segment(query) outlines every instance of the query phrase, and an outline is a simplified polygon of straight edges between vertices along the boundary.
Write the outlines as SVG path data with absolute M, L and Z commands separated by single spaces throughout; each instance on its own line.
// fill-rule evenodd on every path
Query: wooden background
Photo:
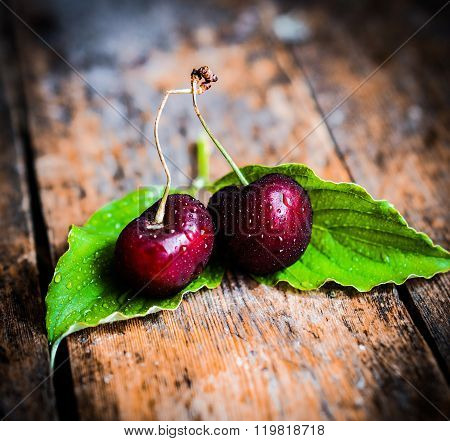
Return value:
M 178 310 L 82 331 L 68 337 L 59 353 L 54 381 L 48 378 L 48 351 L 44 323 L 44 295 L 56 261 L 65 248 L 69 225 L 80 224 L 102 204 L 140 185 L 162 182 L 163 176 L 154 150 L 140 132 L 150 137 L 155 111 L 165 88 L 187 87 L 191 68 L 208 63 L 220 77 L 219 83 L 199 100 L 207 121 L 241 166 L 250 163 L 304 162 L 326 179 L 361 183 L 377 198 L 386 198 L 396 205 L 413 227 L 424 231 L 440 244 L 449 248 L 449 150 L 450 145 L 449 28 L 450 7 L 444 9 L 365 83 L 361 83 L 440 8 L 444 2 L 354 1 L 289 3 L 232 1 L 198 2 L 164 2 L 47 1 L 9 3 L 19 18 L 0 4 L 2 28 L 0 102 L 0 414 L 9 419 L 315 419 L 448 419 L 449 411 L 450 326 L 449 276 L 437 276 L 432 281 L 412 280 L 400 287 L 385 285 L 363 295 L 331 285 L 317 291 L 301 293 L 282 285 L 274 289 L 261 286 L 238 272 L 228 272 L 220 288 L 188 295 Z M 201 130 L 186 97 L 172 97 L 161 125 L 161 136 L 176 184 L 185 185 L 194 173 L 192 144 Z M 211 171 L 215 179 L 228 170 L 223 158 L 214 153 Z M 352 95 L 320 126 L 321 119 L 353 91 Z

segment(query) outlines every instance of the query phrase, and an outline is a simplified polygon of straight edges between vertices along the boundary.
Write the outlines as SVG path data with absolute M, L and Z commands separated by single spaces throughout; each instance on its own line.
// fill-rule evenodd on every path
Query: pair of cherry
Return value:
M 115 252 L 116 269 L 127 284 L 139 291 L 155 297 L 167 297 L 180 291 L 202 272 L 214 251 L 234 265 L 250 273 L 260 275 L 271 273 L 291 265 L 302 255 L 310 241 L 312 225 L 312 211 L 309 198 L 305 190 L 290 177 L 280 174 L 269 174 L 249 184 L 223 147 L 212 134 L 198 110 L 196 95 L 208 90 L 217 77 L 206 67 L 194 70 L 191 76 L 191 88 L 167 92 L 160 107 L 155 124 L 155 140 L 160 158 L 167 176 L 167 184 L 162 198 L 124 228 L 118 239 Z M 206 131 L 227 160 L 240 179 L 242 186 L 230 186 L 223 188 L 211 196 L 207 209 L 200 201 L 186 194 L 169 194 L 170 184 L 170 175 L 161 150 L 158 137 L 158 124 L 160 115 L 169 95 L 187 93 L 192 94 L 195 111 Z

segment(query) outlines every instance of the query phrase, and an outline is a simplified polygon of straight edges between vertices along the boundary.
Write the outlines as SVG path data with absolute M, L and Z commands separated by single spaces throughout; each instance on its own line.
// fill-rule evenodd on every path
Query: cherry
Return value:
M 129 223 L 120 234 L 115 249 L 115 267 L 123 281 L 137 290 L 135 294 L 143 292 L 156 297 L 167 297 L 180 291 L 202 272 L 212 253 L 214 238 L 214 228 L 211 216 L 201 202 L 188 195 L 177 194 L 169 195 L 171 178 L 159 141 L 158 128 L 160 117 L 170 94 L 192 94 L 192 88 L 166 91 L 157 113 L 154 128 L 155 145 L 166 176 L 166 185 L 161 199 L 149 208 L 140 216 Z
M 213 194 L 209 202 L 208 207 L 213 219 L 216 229 L 217 246 L 228 259 L 232 263 L 249 272 L 258 275 L 272 273 L 293 264 L 303 253 L 310 242 L 312 226 L 312 208 L 307 192 L 296 182 L 286 175 L 274 173 L 266 175 L 250 184 L 241 187 L 233 186 L 226 187 Z
M 223 188 L 213 195 L 208 205 L 216 226 L 217 246 L 231 262 L 254 274 L 266 274 L 285 268 L 298 260 L 310 242 L 312 226 L 312 209 L 308 195 L 304 189 L 292 179 L 282 174 L 269 174 L 250 184 L 220 142 L 215 138 L 198 109 L 196 96 L 209 89 L 218 78 L 207 66 L 192 70 L 191 77 L 191 88 L 194 110 L 208 135 L 228 162 L 242 184 L 241 188 L 234 186 Z
M 155 225 L 154 221 L 160 201 L 151 206 L 139 217 L 130 222 L 121 233 L 116 244 L 115 255 L 115 261 L 116 269 L 126 283 L 139 291 L 155 297 L 167 297 L 180 291 L 202 272 L 211 255 L 214 239 L 214 229 L 211 217 L 203 204 L 189 195 L 174 194 L 168 196 L 162 226 Z

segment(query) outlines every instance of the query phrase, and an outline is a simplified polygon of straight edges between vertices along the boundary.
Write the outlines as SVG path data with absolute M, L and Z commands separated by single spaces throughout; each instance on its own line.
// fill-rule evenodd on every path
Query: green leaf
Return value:
M 280 173 L 290 176 L 306 189 L 310 197 L 313 209 L 313 229 L 311 241 L 304 254 L 297 262 L 285 269 L 265 277 L 255 277 L 261 284 L 274 285 L 283 280 L 298 289 L 307 290 L 318 288 L 328 281 L 333 281 L 345 286 L 351 286 L 360 291 L 368 291 L 377 285 L 390 282 L 401 284 L 408 278 L 417 277 L 431 278 L 434 274 L 450 270 L 450 253 L 439 246 L 434 245 L 428 236 L 409 227 L 405 220 L 389 202 L 382 200 L 374 200 L 363 187 L 349 183 L 337 183 L 321 180 L 310 168 L 300 164 L 287 164 L 276 167 L 248 166 L 241 169 L 245 177 L 252 182 L 269 173 Z M 227 185 L 239 185 L 239 181 L 234 173 L 230 173 L 213 184 L 211 190 L 215 191 Z
M 161 189 L 144 188 L 134 191 L 122 198 L 108 204 L 96 211 L 83 227 L 72 226 L 68 237 L 69 249 L 59 260 L 46 298 L 47 312 L 46 321 L 49 341 L 52 346 L 52 365 L 59 342 L 66 336 L 83 328 L 96 326 L 100 324 L 142 316 L 162 310 L 173 310 L 178 307 L 185 293 L 197 291 L 204 287 L 215 288 L 220 284 L 223 274 L 223 267 L 217 262 L 210 262 L 202 274 L 180 293 L 168 299 L 154 299 L 144 296 L 135 296 L 133 292 L 120 286 L 114 278 L 112 262 L 115 244 L 121 230 L 133 219 L 137 217 L 161 196 Z

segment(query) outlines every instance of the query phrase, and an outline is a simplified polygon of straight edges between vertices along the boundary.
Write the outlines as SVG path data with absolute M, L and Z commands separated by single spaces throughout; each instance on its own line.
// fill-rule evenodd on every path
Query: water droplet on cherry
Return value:
M 188 195 L 171 194 L 167 200 L 163 225 L 156 229 L 153 223 L 159 205 L 159 201 L 154 204 L 139 217 L 130 222 L 121 233 L 116 244 L 115 255 L 115 265 L 122 279 L 137 292 L 142 292 L 150 296 L 159 297 L 167 297 L 180 291 L 194 279 L 206 265 L 211 255 L 214 238 L 214 229 L 211 217 L 202 203 Z
M 223 254 L 228 256 L 230 262 L 253 274 L 266 274 L 275 272 L 292 264 L 300 258 L 310 241 L 312 228 L 312 210 L 310 200 L 306 191 L 290 177 L 280 174 L 269 174 L 246 186 L 241 187 L 231 186 L 223 188 L 214 194 L 209 201 L 208 208 L 212 216 L 216 229 L 216 237 L 217 247 L 223 250 Z

